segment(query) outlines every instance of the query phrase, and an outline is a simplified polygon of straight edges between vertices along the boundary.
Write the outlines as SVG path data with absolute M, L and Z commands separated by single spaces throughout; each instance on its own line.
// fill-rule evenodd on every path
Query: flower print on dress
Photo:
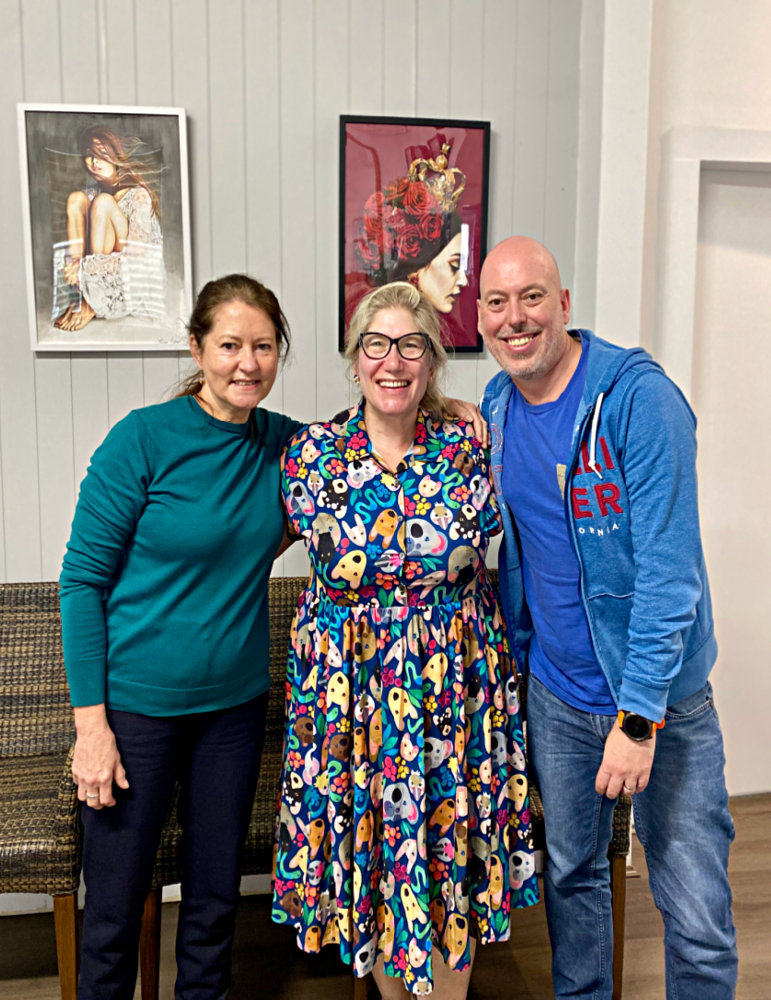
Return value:
M 480 485 L 488 480 L 488 460 L 467 423 L 437 422 L 420 412 L 413 447 L 394 472 L 387 469 L 367 437 L 363 406 L 326 424 L 310 425 L 290 442 L 282 463 L 282 493 L 292 531 L 306 540 L 312 572 L 293 623 L 287 674 L 287 715 L 272 918 L 297 928 L 299 946 L 309 952 L 334 942 L 359 976 L 368 973 L 382 952 L 386 974 L 403 978 L 410 992 L 424 993 L 432 990 L 431 955 L 435 947 L 452 969 L 468 968 L 472 933 L 483 943 L 509 938 L 511 910 L 537 902 L 516 670 L 484 564 L 490 537 L 501 529 L 494 493 Z M 309 439 L 319 455 L 306 463 L 307 480 L 316 475 L 322 487 L 312 494 L 299 476 L 300 460 Z M 355 450 L 357 466 L 344 456 Z

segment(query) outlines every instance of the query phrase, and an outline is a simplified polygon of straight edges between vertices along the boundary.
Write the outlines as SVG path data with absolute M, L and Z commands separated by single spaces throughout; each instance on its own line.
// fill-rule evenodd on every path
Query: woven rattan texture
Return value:
M 45 892 L 55 895 L 69 894 L 77 890 L 81 863 L 81 840 L 76 789 L 71 779 L 68 752 L 75 734 L 62 656 L 58 585 L 54 583 L 0 584 L 0 892 Z
M 259 781 L 248 834 L 242 870 L 243 874 L 269 874 L 272 869 L 274 825 L 276 814 L 282 758 L 285 706 L 285 685 L 287 654 L 291 623 L 295 613 L 299 595 L 307 582 L 307 577 L 271 578 L 269 585 L 270 627 L 270 671 L 272 684 L 269 701 L 266 732 Z M 177 817 L 178 789 L 163 833 L 154 875 L 154 887 L 178 883 L 181 879 L 180 848 L 182 832 Z
M 81 865 L 81 837 L 78 817 L 76 788 L 70 777 L 71 757 L 67 754 L 55 754 L 50 756 L 6 758 L 0 760 L 0 893 L 20 892 L 47 893 L 54 895 L 67 895 L 77 890 Z
M 74 738 L 73 718 L 64 668 L 62 650 L 58 584 L 54 583 L 0 584 L 0 758 L 57 754 L 66 754 Z

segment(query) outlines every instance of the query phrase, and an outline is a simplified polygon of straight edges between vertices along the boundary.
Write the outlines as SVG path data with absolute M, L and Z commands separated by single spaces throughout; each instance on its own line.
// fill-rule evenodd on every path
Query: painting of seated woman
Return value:
M 168 347 L 184 343 L 184 318 L 190 271 L 186 248 L 179 120 L 177 115 L 44 113 L 28 112 L 25 116 L 35 311 L 35 346 L 83 346 Z

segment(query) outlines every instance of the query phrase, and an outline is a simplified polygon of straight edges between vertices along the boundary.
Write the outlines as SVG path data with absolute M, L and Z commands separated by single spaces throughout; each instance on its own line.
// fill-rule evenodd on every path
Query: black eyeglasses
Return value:
M 416 360 L 421 358 L 431 346 L 431 341 L 427 334 L 416 332 L 393 338 L 377 332 L 365 332 L 360 335 L 358 344 L 368 358 L 372 360 L 382 360 L 388 356 L 393 345 L 395 345 L 401 357 L 406 360 Z

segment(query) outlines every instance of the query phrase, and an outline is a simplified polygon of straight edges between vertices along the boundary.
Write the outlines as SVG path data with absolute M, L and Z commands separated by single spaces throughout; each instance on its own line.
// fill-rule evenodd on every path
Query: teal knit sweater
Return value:
M 60 579 L 64 658 L 74 707 L 106 703 L 110 708 L 153 716 L 169 716 L 226 708 L 246 702 L 269 689 L 269 623 L 267 589 L 272 563 L 284 529 L 279 492 L 279 458 L 284 443 L 301 425 L 286 416 L 259 409 L 256 414 L 257 437 L 253 440 L 250 423 L 234 424 L 211 418 L 191 396 L 134 411 L 116 425 L 95 453 L 82 485 Z

